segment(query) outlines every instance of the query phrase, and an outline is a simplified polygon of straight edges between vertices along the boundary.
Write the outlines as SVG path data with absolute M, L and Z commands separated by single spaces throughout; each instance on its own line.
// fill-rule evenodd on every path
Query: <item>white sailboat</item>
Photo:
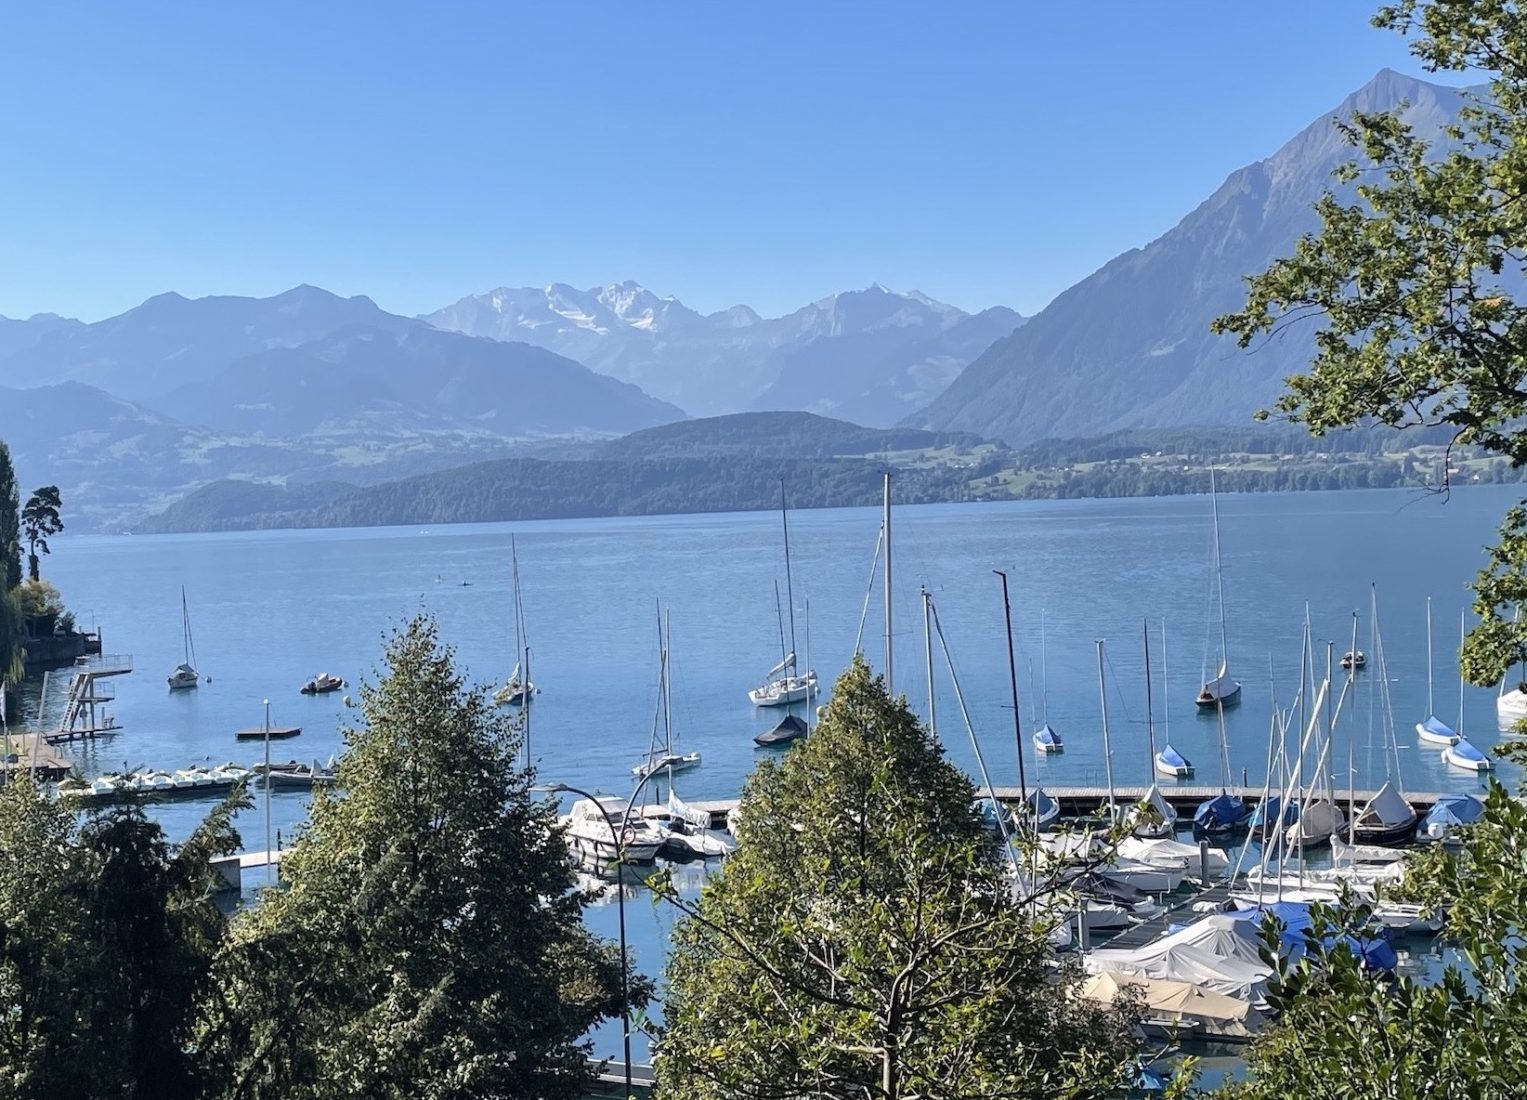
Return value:
M 785 615 L 780 605 L 778 587 L 776 581 L 776 608 L 779 625 L 782 659 L 765 674 L 764 683 L 748 691 L 748 699 L 757 707 L 789 706 L 799 702 L 807 702 L 816 695 L 818 688 L 817 674 L 809 667 L 803 675 L 798 668 L 796 657 L 793 588 L 788 527 L 788 513 L 786 504 L 784 482 L 781 480 L 781 513 L 786 577 L 787 601 L 789 608 L 789 646 L 785 645 Z
M 631 771 L 638 780 L 645 780 L 654 775 L 665 772 L 669 775 L 694 768 L 701 763 L 701 752 L 680 753 L 676 748 L 672 724 L 670 661 L 671 620 L 665 630 L 660 621 L 660 674 L 657 713 L 647 755 Z M 660 727 L 663 734 L 662 741 L 657 740 Z
M 1212 525 L 1212 578 L 1214 585 L 1214 601 L 1218 607 L 1220 649 L 1216 675 L 1211 679 L 1207 677 L 1207 644 L 1202 685 L 1195 704 L 1204 709 L 1233 705 L 1239 701 L 1242 685 L 1230 676 L 1228 669 L 1228 652 L 1223 587 L 1220 536 L 1214 468 L 1210 466 Z
M 1041 715 L 1039 728 L 1031 739 L 1037 752 L 1047 755 L 1064 752 L 1064 741 L 1060 734 L 1048 722 L 1048 691 L 1046 645 L 1046 616 L 1042 608 L 1040 637 L 1041 653 Z
M 523 604 L 518 567 L 515 538 L 511 534 L 511 552 L 513 595 L 513 612 L 515 627 L 516 660 L 510 675 L 493 696 L 495 704 L 510 706 L 525 706 L 539 690 L 522 671 L 522 667 L 528 669 L 529 658 L 524 621 Z
M 1192 778 L 1194 774 L 1194 766 L 1190 761 L 1170 744 L 1170 683 L 1167 670 L 1165 618 L 1162 620 L 1162 630 L 1163 700 L 1165 723 L 1165 744 L 1162 750 L 1154 755 L 1154 766 L 1156 773 L 1169 778 L 1180 779 Z
M 1376 654 L 1379 672 L 1379 693 L 1370 683 L 1370 708 L 1376 708 L 1378 694 L 1382 694 L 1384 747 L 1386 775 L 1384 784 L 1362 809 L 1356 813 L 1349 826 L 1349 846 L 1374 845 L 1406 842 L 1414 836 L 1418 822 L 1418 813 L 1404 797 L 1403 787 L 1398 778 L 1400 772 L 1398 748 L 1389 693 L 1387 664 L 1379 623 L 1375 588 L 1371 597 L 1371 647 Z M 1370 709 L 1370 753 L 1371 749 L 1373 709 Z M 1354 613 L 1353 639 L 1355 648 L 1356 626 Z M 1333 839 L 1333 848 L 1338 842 Z
M 178 691 L 194 689 L 199 686 L 200 677 L 197 668 L 186 594 L 182 585 L 182 609 L 184 660 L 166 677 L 170 691 Z
M 1415 728 L 1419 741 L 1445 746 L 1457 745 L 1461 735 L 1437 718 L 1434 702 L 1434 664 L 1432 648 L 1433 634 L 1431 608 L 1432 602 L 1429 596 L 1426 601 L 1427 615 L 1428 689 L 1428 717 L 1422 722 L 1416 724 Z
M 1493 759 L 1473 744 L 1463 735 L 1467 684 L 1462 674 L 1460 665 L 1458 738 L 1456 742 L 1444 748 L 1442 755 L 1446 763 L 1459 769 L 1479 773 L 1492 771 L 1494 767 Z M 1466 612 L 1460 611 L 1460 645 L 1466 638 Z

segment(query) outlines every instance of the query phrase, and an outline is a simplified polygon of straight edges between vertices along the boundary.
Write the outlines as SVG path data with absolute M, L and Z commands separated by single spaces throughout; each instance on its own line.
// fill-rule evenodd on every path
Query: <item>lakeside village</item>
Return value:
M 1446 907 L 1405 893 L 1411 851 L 1454 847 L 1487 808 L 1479 796 L 1404 791 L 1397 777 L 1400 742 L 1412 743 L 1390 710 L 1383 642 L 1376 629 L 1360 650 L 1354 624 L 1351 646 L 1342 654 L 1316 652 L 1305 629 L 1300 688 L 1273 715 L 1264 785 L 1233 784 L 1222 732 L 1224 708 L 1241 705 L 1241 686 L 1228 664 L 1217 502 L 1211 485 L 1211 578 L 1218 615 L 1218 658 L 1193 703 L 1220 718 L 1220 761 L 1202 769 L 1157 735 L 1148 701 L 1147 724 L 1158 781 L 1145 788 L 1114 783 L 1104 642 L 1097 642 L 1099 718 L 1108 783 L 1102 788 L 1045 788 L 1036 781 L 1038 756 L 1064 753 L 1069 732 L 1014 721 L 1020 748 L 1017 777 L 991 776 L 967 719 L 963 724 L 979 765 L 968 810 L 989 850 L 1008 905 L 1024 912 L 1048 954 L 1072 978 L 1075 1001 L 1127 1018 L 1131 1055 L 1118 1090 L 1137 1095 L 1167 1088 L 1166 1058 L 1206 1043 L 1246 1043 L 1278 1019 L 1283 969 L 1313 949 L 1344 945 L 1367 973 L 1392 973 L 1403 956 L 1447 932 Z M 301 728 L 265 724 L 237 732 L 238 740 L 264 751 L 260 763 L 174 768 L 172 761 L 123 773 L 81 774 L 70 748 L 119 732 L 109 709 L 112 679 L 135 672 L 130 657 L 102 652 L 100 634 L 79 634 L 38 567 L 62 525 L 57 490 L 35 493 L 20 513 L 19 541 L 28 547 L 29 574 L 12 592 L 22 611 L 26 671 L 44 676 L 39 714 L 61 715 L 48 729 L 7 728 L 5 777 L 29 776 L 65 812 L 126 810 L 169 799 L 249 802 L 248 790 L 264 790 L 268 838 L 270 790 L 339 788 L 338 805 L 359 798 L 346 760 L 272 762 L 272 742 L 296 738 Z M 556 794 L 575 797 L 554 841 L 599 889 L 614 882 L 624 935 L 626 894 L 637 884 L 670 901 L 702 928 L 711 926 L 704 903 L 682 893 L 664 864 L 699 860 L 722 867 L 741 850 L 780 842 L 770 807 L 737 800 L 685 801 L 678 791 L 702 757 L 674 741 L 666 641 L 660 661 L 659 715 L 648 751 L 632 768 L 630 794 L 610 797 L 547 781 L 531 793 L 543 803 Z M 785 597 L 778 611 L 781 657 L 747 696 L 779 721 L 756 739 L 776 780 L 836 719 L 806 648 L 797 660 L 788 512 L 780 487 Z M 1390 778 L 1375 790 L 1344 790 L 1333 784 L 1332 732 L 1357 703 L 1354 687 L 1365 674 L 1375 674 Z M 917 724 L 893 699 L 891 477 L 886 475 L 884 511 L 865 603 L 866 617 L 877 584 L 885 590 L 883 681 L 858 662 L 845 676 L 851 708 L 866 691 Z M 516 553 L 511 549 L 517 658 L 513 671 L 482 706 L 491 708 L 526 760 L 535 697 Z M 623 941 L 620 947 L 624 1061 L 595 1065 L 612 1094 L 643 1094 L 653 1086 L 653 1067 L 632 1064 L 634 978 Z M 1460 772 L 1489 773 L 1493 759 L 1433 712 L 1413 726 L 1414 745 L 1435 749 Z M 245 871 L 281 861 L 288 851 L 214 851 L 206 866 L 214 885 L 237 894 Z M 166 675 L 167 691 L 196 691 L 204 681 L 196 660 L 190 608 L 182 597 L 183 661 Z M 928 683 L 943 640 L 936 605 L 923 593 Z M 1518 686 L 1498 696 L 1502 729 L 1527 715 L 1527 694 Z M 310 695 L 346 690 L 344 678 L 322 672 L 294 689 Z M 950 731 L 935 718 L 952 712 L 930 695 L 926 705 L 932 744 Z M 1332 927 L 1325 909 L 1357 903 L 1361 916 Z M 722 959 L 741 942 L 725 935 L 708 948 Z M 1149 628 L 1144 633 L 1147 701 L 1153 689 Z M 675 1040 L 659 1031 L 654 1040 L 660 1059 Z M 948 663 L 959 715 L 965 710 L 953 664 Z M 1019 715 L 1016 666 L 1012 668 L 1013 714 Z

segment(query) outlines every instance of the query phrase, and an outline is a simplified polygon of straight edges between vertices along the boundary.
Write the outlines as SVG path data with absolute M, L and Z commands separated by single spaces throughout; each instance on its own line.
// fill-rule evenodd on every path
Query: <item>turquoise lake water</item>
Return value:
M 235 729 L 260 724 L 268 697 L 274 724 L 302 726 L 302 736 L 272 748 L 275 758 L 325 759 L 338 748 L 343 696 L 300 697 L 299 684 L 321 670 L 356 681 L 374 675 L 385 633 L 416 610 L 430 610 L 474 679 L 500 681 L 514 663 L 509 541 L 515 535 L 536 684 L 532 745 L 542 779 L 623 794 L 651 733 L 657 688 L 657 604 L 672 612 L 674 723 L 683 748 L 701 750 L 704 764 L 680 781 L 685 798 L 733 797 L 758 755 L 750 739 L 779 716 L 750 706 L 745 693 L 780 656 L 773 584 L 784 579 L 778 514 L 758 513 L 454 526 L 179 536 L 59 537 L 43 568 L 84 624 L 101 626 L 107 651 L 133 654 L 137 671 L 117 681 L 120 733 L 75 750 L 86 770 L 256 759 L 260 747 L 234 743 Z M 1151 623 L 1158 732 L 1199 766 L 1197 782 L 1218 782 L 1216 723 L 1194 710 L 1210 625 L 1210 505 L 1207 497 L 904 507 L 895 512 L 895 684 L 921 711 L 926 697 L 919 587 L 932 592 L 985 756 L 998 784 L 1017 780 L 997 567 L 1009 571 L 1020 647 L 1022 710 L 1043 709 L 1066 740 L 1065 754 L 1027 763 L 1044 783 L 1102 783 L 1104 774 L 1093 639 L 1108 640 L 1115 779 L 1122 783 L 1148 782 L 1141 624 Z M 1475 790 L 1481 784 L 1416 744 L 1413 724 L 1426 716 L 1425 596 L 1435 600 L 1438 714 L 1451 724 L 1458 716 L 1457 619 L 1486 542 L 1519 489 L 1507 486 L 1455 490 L 1450 499 L 1399 490 L 1220 497 L 1230 663 L 1245 692 L 1226 721 L 1233 778 L 1262 779 L 1269 715 L 1269 663 L 1285 704 L 1297 685 L 1300 630 L 1307 605 L 1317 641 L 1347 648 L 1353 610 L 1361 613 L 1360 647 L 1368 646 L 1369 584 L 1377 585 L 1403 781 L 1410 790 Z M 805 651 L 806 601 L 810 602 L 810 659 L 827 683 L 852 655 L 880 521 L 878 508 L 791 513 L 798 647 Z M 1369 753 L 1368 694 L 1363 691 L 1335 746 L 1345 786 L 1346 737 L 1355 737 L 1359 784 L 1382 782 L 1382 752 Z M 163 679 L 181 658 L 180 585 L 187 589 L 200 669 L 213 683 L 171 696 Z M 655 970 L 670 917 L 641 900 L 627 912 L 638 961 Z M 953 760 L 973 768 L 971 741 L 959 719 L 939 656 L 939 727 Z M 1469 689 L 1465 731 L 1484 748 L 1496 742 L 1493 690 Z M 300 792 L 272 798 L 273 826 L 287 837 L 305 814 Z M 206 806 L 179 804 L 155 809 L 174 835 L 186 832 Z M 864 647 L 879 667 L 882 620 L 877 582 Z M 260 809 L 240 820 L 249 848 L 264 846 Z M 1040 615 L 1045 619 L 1048 698 L 1040 697 Z M 590 923 L 614 934 L 613 906 L 593 909 Z M 1164 620 L 1168 681 L 1160 685 Z

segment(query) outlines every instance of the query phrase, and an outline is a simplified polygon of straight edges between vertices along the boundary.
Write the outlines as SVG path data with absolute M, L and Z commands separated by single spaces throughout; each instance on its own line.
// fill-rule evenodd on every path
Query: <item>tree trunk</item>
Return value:
M 34 552 L 29 552 L 29 567 L 30 577 L 33 582 L 38 582 L 40 579 L 40 563 L 39 556 Z
M 899 1093 L 899 1066 L 895 1044 L 894 1041 L 887 1043 L 882 1049 L 882 1100 L 897 1100 Z

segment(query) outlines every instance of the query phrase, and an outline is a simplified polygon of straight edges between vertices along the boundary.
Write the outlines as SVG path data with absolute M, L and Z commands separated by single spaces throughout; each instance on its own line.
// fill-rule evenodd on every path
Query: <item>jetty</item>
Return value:
M 1262 800 L 1263 786 L 1175 785 L 1160 784 L 1157 789 L 1173 810 L 1190 815 L 1203 802 L 1227 792 L 1254 807 Z M 1059 786 L 1044 784 L 1043 791 L 1059 803 L 1062 818 L 1078 819 L 1099 816 L 1108 805 L 1109 791 L 1103 786 Z M 1350 817 L 1361 810 L 1379 792 L 1371 789 L 1337 790 L 1327 796 Z M 739 798 L 706 800 L 685 800 L 690 809 L 710 813 L 713 827 L 723 827 L 727 814 L 739 804 Z M 1423 818 L 1437 802 L 1459 792 L 1426 792 L 1406 791 L 1404 798 Z M 1112 798 L 1118 806 L 1132 806 L 1145 798 L 1150 788 L 1142 785 L 1126 786 L 1115 785 Z M 995 786 L 992 791 L 1000 802 L 1016 806 L 1023 800 L 1017 786 Z
M 11 730 L 9 734 L 9 753 L 0 753 L 0 786 L 14 775 L 29 774 L 44 782 L 56 782 L 64 778 L 72 766 L 70 761 L 53 750 L 47 739 L 42 735 Z
M 244 741 L 283 740 L 298 736 L 302 731 L 300 726 L 263 726 L 237 730 L 235 736 L 237 740 Z
M 107 681 L 111 678 L 132 673 L 133 657 L 126 654 L 97 654 L 79 657 L 69 669 L 70 674 L 65 705 L 57 728 L 42 735 L 51 744 L 70 742 L 77 739 L 91 739 L 104 734 L 117 732 L 122 727 L 104 707 L 116 697 L 113 686 Z M 38 714 L 45 713 L 51 673 L 45 673 Z

